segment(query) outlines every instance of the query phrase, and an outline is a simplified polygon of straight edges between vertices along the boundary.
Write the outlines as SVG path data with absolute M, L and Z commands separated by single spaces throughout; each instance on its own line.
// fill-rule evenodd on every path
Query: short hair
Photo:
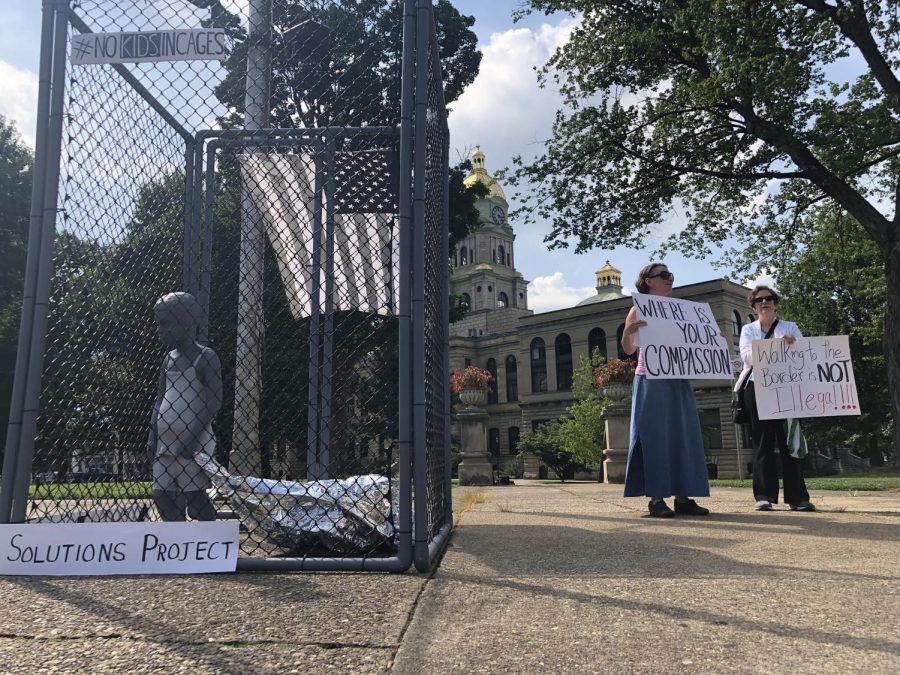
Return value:
M 755 296 L 762 291 L 768 291 L 774 299 L 774 304 L 778 305 L 781 299 L 779 294 L 767 285 L 756 285 L 750 292 L 747 299 L 749 307 L 753 310 L 755 306 L 754 303 Z
M 197 328 L 202 320 L 203 314 L 202 308 L 196 297 L 189 293 L 185 292 L 172 292 L 161 297 L 154 305 L 154 313 L 161 311 L 169 311 L 179 314 L 179 320 L 187 319 L 190 321 L 193 328 Z
M 635 283 L 637 290 L 641 293 L 646 294 L 649 290 L 647 283 L 647 278 L 651 275 L 652 271 L 655 267 L 666 266 L 666 263 L 656 262 L 651 262 L 651 263 L 642 268 L 639 273 Z

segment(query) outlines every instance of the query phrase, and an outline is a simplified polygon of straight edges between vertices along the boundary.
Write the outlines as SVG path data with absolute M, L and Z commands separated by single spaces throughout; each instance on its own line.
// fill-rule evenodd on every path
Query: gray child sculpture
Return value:
M 202 310 L 194 295 L 184 292 L 166 294 L 153 307 L 160 340 L 172 349 L 163 359 L 156 402 L 153 411 L 148 442 L 148 452 L 153 459 L 153 498 L 163 521 L 186 521 L 185 510 L 193 520 L 215 521 L 215 510 L 205 490 L 212 484 L 193 457 L 198 452 L 214 455 L 215 441 L 212 431 L 212 421 L 222 403 L 222 384 L 220 360 L 212 348 L 197 344 L 195 337 Z

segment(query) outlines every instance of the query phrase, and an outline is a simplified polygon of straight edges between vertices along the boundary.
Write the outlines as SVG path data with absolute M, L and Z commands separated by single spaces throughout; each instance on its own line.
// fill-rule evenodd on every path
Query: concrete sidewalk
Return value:
M 710 517 L 663 520 L 645 518 L 646 501 L 622 499 L 620 485 L 523 483 L 514 487 L 479 489 L 475 498 L 457 490 L 458 525 L 440 567 L 431 578 L 422 575 L 304 574 L 246 574 L 195 577 L 74 578 L 0 578 L 0 673 L 63 672 L 319 673 L 632 672 L 900 672 L 900 493 L 814 493 L 820 513 L 753 512 L 746 490 L 718 489 L 704 503 L 715 511 Z

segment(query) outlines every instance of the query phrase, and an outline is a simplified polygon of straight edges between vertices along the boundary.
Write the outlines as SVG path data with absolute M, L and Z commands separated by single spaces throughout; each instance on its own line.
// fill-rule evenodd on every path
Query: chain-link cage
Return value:
M 51 84 L 38 134 L 38 170 L 46 170 L 46 182 L 35 194 L 40 232 L 23 304 L 23 341 L 32 352 L 20 355 L 0 499 L 0 517 L 11 522 L 241 519 L 243 563 L 274 560 L 300 568 L 405 569 L 412 557 L 413 451 L 416 455 L 416 540 L 430 545 L 429 562 L 450 521 L 447 431 L 446 340 L 447 130 L 430 1 L 358 3 L 339 0 L 86 0 L 58 1 L 45 19 L 43 42 Z M 413 218 L 413 191 L 424 195 L 423 209 Z M 413 438 L 415 424 L 426 430 L 424 439 Z M 414 362 L 413 344 L 420 344 L 422 360 Z M 187 50 L 192 59 L 171 60 Z

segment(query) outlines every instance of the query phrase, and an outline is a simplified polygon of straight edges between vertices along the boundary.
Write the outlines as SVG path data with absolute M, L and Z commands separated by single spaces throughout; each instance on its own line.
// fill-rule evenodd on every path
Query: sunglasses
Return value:
M 758 297 L 754 299 L 752 304 L 755 305 L 764 302 L 770 302 L 774 303 L 776 300 L 774 296 L 769 295 L 767 296 Z
M 646 279 L 650 279 L 658 277 L 664 280 L 669 281 L 674 279 L 674 274 L 669 271 L 665 270 L 655 274 L 646 276 Z

